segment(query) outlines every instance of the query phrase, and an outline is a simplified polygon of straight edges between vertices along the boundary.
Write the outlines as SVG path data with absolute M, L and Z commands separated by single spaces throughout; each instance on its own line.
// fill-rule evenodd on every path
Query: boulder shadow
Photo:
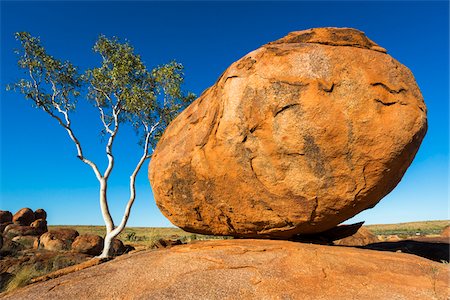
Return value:
M 374 250 L 383 251 L 397 252 L 401 251 L 401 252 L 415 255 L 423 257 L 434 261 L 441 262 L 450 262 L 449 253 L 450 245 L 447 240 L 446 242 L 440 241 L 433 242 L 429 241 L 411 240 L 400 240 L 402 241 L 388 242 L 381 242 L 377 243 L 369 244 L 365 246 L 359 246 L 358 248 Z

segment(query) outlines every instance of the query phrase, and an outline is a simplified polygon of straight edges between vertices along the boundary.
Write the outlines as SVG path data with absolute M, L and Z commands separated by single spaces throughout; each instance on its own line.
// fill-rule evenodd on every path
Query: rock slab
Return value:
M 175 225 L 187 231 L 205 234 L 226 235 L 245 237 L 289 238 L 295 235 L 320 233 L 334 227 L 358 213 L 375 205 L 398 184 L 416 154 L 427 129 L 426 108 L 420 91 L 410 70 L 386 53 L 385 49 L 379 46 L 355 28 L 317 28 L 293 33 L 251 52 L 230 66 L 212 87 L 208 89 L 170 124 L 157 145 L 149 166 L 149 177 L 157 205 L 165 216 Z
M 109 262 L 60 277 L 56 279 L 32 285 L 0 298 L 5 299 L 186 299 L 332 299 L 406 299 L 411 300 L 446 299 L 448 292 L 448 266 L 408 254 L 376 251 L 343 247 L 305 244 L 285 241 L 261 240 L 224 240 L 202 242 L 156 251 L 141 252 L 121 257 Z

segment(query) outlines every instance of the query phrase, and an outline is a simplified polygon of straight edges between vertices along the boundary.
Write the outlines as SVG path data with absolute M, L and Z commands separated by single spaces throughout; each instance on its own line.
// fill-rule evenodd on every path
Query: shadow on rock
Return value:
M 359 248 L 375 250 L 382 251 L 388 251 L 395 252 L 400 251 L 404 253 L 412 254 L 426 258 L 438 262 L 449 261 L 449 248 L 450 246 L 448 242 L 438 241 L 431 241 L 409 240 L 401 240 L 403 241 L 389 242 L 385 242 L 375 243 L 364 246 L 360 246 Z

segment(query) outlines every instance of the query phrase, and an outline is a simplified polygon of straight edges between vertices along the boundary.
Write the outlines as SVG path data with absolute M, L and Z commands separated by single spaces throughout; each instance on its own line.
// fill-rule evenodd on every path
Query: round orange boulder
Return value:
M 323 232 L 375 205 L 398 184 L 418 150 L 427 128 L 426 106 L 411 71 L 389 55 L 360 31 L 348 28 L 318 28 L 304 31 L 293 32 L 250 53 L 231 65 L 212 87 L 208 89 L 170 124 L 156 147 L 149 168 L 149 177 L 157 204 L 165 216 L 174 224 L 185 230 L 196 233 L 250 237 L 288 238 L 297 234 L 311 234 Z
M 35 216 L 33 211 L 31 209 L 27 208 L 21 208 L 13 217 L 13 223 L 16 224 L 24 226 L 28 226 L 35 220 Z
M 72 251 L 91 255 L 100 255 L 103 249 L 104 242 L 103 238 L 97 235 L 89 234 L 84 234 L 77 237 L 72 244 Z
M 54 251 L 59 251 L 70 250 L 71 246 L 73 242 L 79 234 L 76 230 L 71 229 L 67 228 L 56 228 L 58 229 L 51 230 L 41 235 L 38 245 L 39 248 Z
M 43 209 L 38 209 L 34 212 L 35 218 L 35 220 L 41 219 L 46 220 L 47 216 L 47 214 L 45 210 Z

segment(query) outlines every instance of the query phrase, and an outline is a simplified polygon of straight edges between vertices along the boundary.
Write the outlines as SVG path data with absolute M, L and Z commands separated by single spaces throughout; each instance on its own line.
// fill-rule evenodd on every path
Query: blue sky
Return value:
M 63 130 L 46 114 L 33 108 L 21 95 L 5 91 L 5 85 L 15 81 L 22 76 L 17 67 L 13 49 L 19 47 L 12 34 L 18 31 L 27 31 L 39 37 L 49 53 L 64 60 L 69 60 L 82 69 L 98 65 L 99 57 L 90 50 L 99 34 L 129 39 L 149 68 L 175 59 L 185 65 L 186 88 L 198 95 L 213 83 L 230 64 L 251 51 L 266 43 L 282 37 L 291 31 L 328 26 L 357 28 L 365 32 L 369 38 L 388 49 L 388 53 L 412 70 L 425 99 L 428 109 L 429 129 L 415 160 L 398 186 L 374 208 L 357 215 L 352 221 L 366 220 L 368 224 L 443 219 L 449 219 L 448 203 L 449 89 L 449 8 L 447 2 L 387 2 L 152 2 L 10 2 L 2 1 L 1 5 L 0 152 L 0 209 L 15 211 L 23 207 L 47 209 L 49 224 L 103 224 L 98 203 L 98 183 L 91 170 L 75 157 L 75 148 Z M 136 138 L 131 130 L 122 130 L 116 142 L 115 149 L 118 162 L 110 182 L 110 206 L 115 219 L 121 217 L 128 195 L 128 178 L 140 154 Z M 105 167 L 104 147 L 99 141 L 100 124 L 94 110 L 88 105 L 79 105 L 73 124 L 84 147 L 85 155 Z M 138 177 L 137 184 L 138 195 L 129 222 L 129 226 L 170 226 L 170 222 L 163 217 L 154 203 L 145 165 Z

